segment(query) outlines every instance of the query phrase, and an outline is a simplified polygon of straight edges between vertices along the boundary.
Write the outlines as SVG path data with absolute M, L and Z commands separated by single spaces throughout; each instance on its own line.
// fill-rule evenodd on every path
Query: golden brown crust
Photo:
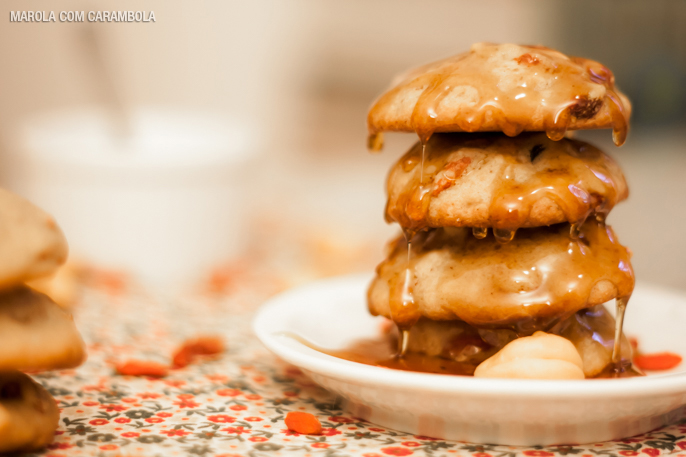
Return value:
M 59 411 L 54 400 L 46 390 L 25 374 L 15 371 L 0 372 L 0 453 L 21 451 L 25 452 L 39 450 L 52 442 L 59 419 Z
M 86 354 L 84 344 L 71 316 L 48 297 L 23 286 L 0 294 L 0 370 L 10 370 L 35 371 L 78 367 L 85 360 Z
M 424 168 L 421 167 L 422 145 L 418 143 L 396 163 L 390 171 L 387 183 L 388 202 L 386 208 L 386 220 L 398 222 L 402 227 L 415 230 L 427 227 L 493 227 L 514 229 L 550 225 L 564 222 L 579 223 L 595 212 L 605 215 L 619 202 L 628 197 L 627 183 L 618 165 L 608 156 L 590 144 L 568 139 L 553 141 L 541 133 L 525 133 L 513 138 L 498 134 L 435 134 L 427 144 L 424 153 Z
M 468 52 L 414 69 L 397 78 L 390 89 L 378 98 L 370 110 L 367 123 L 370 134 L 385 131 L 417 132 L 424 140 L 434 132 L 472 132 L 501 131 L 513 137 L 522 131 L 547 131 L 554 139 L 560 139 L 566 130 L 613 128 L 616 134 L 615 142 L 619 145 L 625 140 L 631 109 L 628 99 L 614 88 L 614 77 L 609 70 L 597 62 L 568 56 L 548 48 L 507 44 L 477 43 Z

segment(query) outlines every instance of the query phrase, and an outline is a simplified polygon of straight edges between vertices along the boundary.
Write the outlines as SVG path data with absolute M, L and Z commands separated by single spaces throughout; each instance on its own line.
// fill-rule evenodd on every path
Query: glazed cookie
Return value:
M 59 419 L 59 411 L 54 400 L 47 391 L 28 376 L 17 371 L 1 371 L 0 376 L 0 453 L 13 452 L 19 451 L 24 452 L 39 450 L 52 442 Z
M 18 369 L 24 371 L 47 370 L 77 367 L 84 361 L 86 356 L 84 345 L 71 316 L 48 297 L 27 287 L 20 287 L 0 294 L 0 370 Z
M 541 133 L 526 133 L 513 138 L 500 134 L 454 134 L 435 134 L 426 145 L 423 171 L 421 165 L 422 145 L 418 143 L 394 165 L 388 177 L 386 219 L 409 229 L 450 226 L 491 227 L 515 230 L 522 227 L 534 227 L 566 222 L 578 224 L 594 213 L 603 218 L 618 202 L 628 197 L 627 183 L 619 167 L 609 156 L 588 143 L 569 139 L 553 141 Z
M 66 240 L 62 232 L 52 217 L 26 200 L 5 190 L 0 189 L 0 255 L 0 289 L 7 289 L 27 281 L 53 273 L 60 265 L 66 261 L 68 250 Z
M 479 43 L 472 46 L 468 52 L 422 66 L 396 78 L 391 88 L 374 103 L 368 115 L 368 129 L 370 133 L 370 148 L 379 149 L 383 144 L 375 134 L 384 131 L 398 131 L 417 132 L 422 140 L 428 139 L 433 132 L 471 132 L 500 131 L 512 137 L 523 131 L 546 131 L 551 138 L 560 140 L 566 130 L 612 128 L 616 145 L 620 145 L 625 141 L 631 109 L 628 99 L 615 89 L 613 72 L 597 62 L 583 58 L 571 57 L 542 46 Z
M 385 316 L 403 327 L 409 327 L 422 317 L 434 320 L 462 320 L 473 326 L 514 328 L 520 336 L 545 328 L 569 317 L 579 310 L 600 304 L 617 297 L 628 297 L 635 286 L 629 251 L 620 245 L 610 227 L 591 220 L 581 226 L 578 239 L 570 239 L 568 224 L 523 230 L 509 244 L 500 244 L 491 236 L 478 241 L 466 228 L 442 228 L 418 234 L 412 241 L 412 254 L 409 264 L 406 241 L 401 236 L 393 244 L 388 258 L 377 267 L 377 274 L 368 291 L 368 305 L 372 314 Z

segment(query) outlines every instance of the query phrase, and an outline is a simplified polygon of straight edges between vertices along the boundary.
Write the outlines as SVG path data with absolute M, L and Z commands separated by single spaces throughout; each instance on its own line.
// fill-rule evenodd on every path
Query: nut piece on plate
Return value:
M 31 451 L 41 449 L 52 441 L 55 431 L 58 426 L 59 412 L 55 401 L 45 389 L 25 374 L 15 371 L 0 372 L 0 453 L 16 451 Z
M 584 379 L 583 364 L 581 357 L 572 343 L 565 338 L 539 331 L 528 337 L 519 338 L 511 342 L 493 356 L 483 362 L 475 369 L 474 377 L 499 378 L 536 379 Z
M 67 242 L 61 230 L 52 217 L 28 201 L 4 189 L 0 189 L 0 248 L 0 290 L 5 290 L 30 280 L 52 274 L 66 261 L 68 250 Z

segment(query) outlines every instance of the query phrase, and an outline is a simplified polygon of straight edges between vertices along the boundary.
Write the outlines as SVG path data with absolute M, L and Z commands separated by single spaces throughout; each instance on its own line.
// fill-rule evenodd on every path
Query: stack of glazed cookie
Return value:
M 3 260 L 0 264 L 0 452 L 37 450 L 50 443 L 58 426 L 59 412 L 55 401 L 45 389 L 23 373 L 76 367 L 84 361 L 86 356 L 84 345 L 71 316 L 46 296 L 26 286 L 27 282 L 52 274 L 65 262 L 67 255 L 67 244 L 62 232 L 50 216 L 24 199 L 0 188 L 0 256 Z
M 621 332 L 623 311 L 635 285 L 629 253 L 604 220 L 615 204 L 627 198 L 628 188 L 621 170 L 611 158 L 596 147 L 565 135 L 570 130 L 612 128 L 614 142 L 620 146 L 626 138 L 630 108 L 627 98 L 615 89 L 613 73 L 595 61 L 567 56 L 543 46 L 475 44 L 470 51 L 411 71 L 398 79 L 374 104 L 368 115 L 369 147 L 378 151 L 383 145 L 382 131 L 417 132 L 420 141 L 393 166 L 388 177 L 386 219 L 399 224 L 405 233 L 393 242 L 367 294 L 370 312 L 393 320 L 399 329 L 399 353 L 451 360 L 452 373 L 490 377 L 569 379 L 636 374 L 630 367 L 631 349 Z M 617 323 L 602 305 L 614 298 L 618 305 Z

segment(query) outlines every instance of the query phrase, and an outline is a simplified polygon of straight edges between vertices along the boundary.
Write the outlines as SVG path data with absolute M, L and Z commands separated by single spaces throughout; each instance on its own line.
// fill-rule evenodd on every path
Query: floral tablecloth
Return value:
M 559 455 L 598 456 L 627 456 L 673 454 L 686 457 L 686 423 L 675 424 L 639 437 L 593 445 L 522 448 L 447 441 L 395 431 L 354 418 L 339 407 L 336 397 L 316 386 L 297 369 L 277 360 L 252 335 L 250 322 L 257 305 L 284 285 L 258 274 L 251 277 L 233 277 L 229 284 L 219 277 L 221 293 L 174 294 L 152 293 L 134 285 L 123 286 L 116 281 L 108 286 L 88 289 L 73 313 L 89 347 L 89 360 L 79 369 L 34 375 L 59 401 L 61 420 L 55 441 L 41 455 L 52 456 L 166 456 L 189 455 L 222 457 L 237 456 L 261 457 L 290 455 L 383 457 L 388 456 L 449 456 L 464 455 L 476 457 L 551 457 Z M 189 366 L 161 379 L 127 377 L 115 374 L 111 366 L 118 360 L 135 357 L 167 362 L 174 348 L 186 338 L 197 335 L 219 334 L 225 338 L 228 349 L 219 359 Z M 317 415 L 324 427 L 321 436 L 305 436 L 289 431 L 283 421 L 288 411 L 305 411 Z

